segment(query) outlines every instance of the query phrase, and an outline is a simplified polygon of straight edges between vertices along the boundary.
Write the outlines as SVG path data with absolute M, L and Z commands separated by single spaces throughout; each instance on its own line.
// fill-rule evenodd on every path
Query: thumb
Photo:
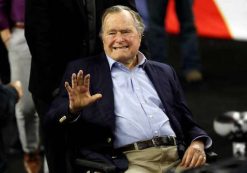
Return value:
M 97 94 L 92 95 L 91 100 L 92 98 L 92 103 L 97 101 L 98 100 L 102 98 L 102 94 L 97 93 Z

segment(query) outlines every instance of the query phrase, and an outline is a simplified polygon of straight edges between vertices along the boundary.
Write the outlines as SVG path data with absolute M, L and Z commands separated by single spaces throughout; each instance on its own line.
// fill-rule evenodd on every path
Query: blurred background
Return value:
M 247 110 L 247 82 L 246 78 L 247 72 L 247 20 L 244 19 L 247 17 L 247 1 L 243 0 L 194 0 L 194 7 L 195 22 L 199 39 L 199 46 L 203 69 L 204 79 L 202 83 L 194 85 L 189 85 L 181 79 L 181 80 L 188 103 L 196 119 L 203 128 L 205 128 L 213 139 L 214 143 L 214 149 L 219 155 L 219 159 L 224 159 L 232 157 L 232 145 L 230 141 L 216 134 L 213 128 L 213 122 L 216 117 L 224 114 L 224 112 L 231 111 L 238 111 L 242 112 Z M 169 1 L 167 18 L 166 20 L 167 30 L 170 34 L 169 40 L 170 62 L 176 69 L 178 73 L 180 69 L 178 37 L 179 26 L 174 9 L 174 0 Z

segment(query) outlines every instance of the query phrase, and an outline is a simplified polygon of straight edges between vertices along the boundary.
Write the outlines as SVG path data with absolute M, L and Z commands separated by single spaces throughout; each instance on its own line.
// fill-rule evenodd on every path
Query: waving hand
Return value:
M 71 77 L 71 87 L 67 81 L 65 83 L 65 87 L 68 93 L 69 97 L 69 106 L 71 113 L 75 113 L 81 110 L 82 108 L 87 106 L 95 102 L 101 98 L 102 98 L 102 95 L 98 93 L 93 95 L 92 96 L 89 90 L 90 82 L 90 75 L 88 74 L 84 76 L 83 72 L 81 69 L 77 74 L 73 73 Z

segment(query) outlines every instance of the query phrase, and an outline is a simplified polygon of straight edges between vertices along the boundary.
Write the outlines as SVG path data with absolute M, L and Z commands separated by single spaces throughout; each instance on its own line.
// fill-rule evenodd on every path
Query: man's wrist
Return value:
M 83 108 L 77 109 L 79 108 L 75 109 L 77 108 L 71 108 L 71 106 L 69 106 L 69 109 L 68 109 L 71 114 L 78 114 L 81 110 Z
M 204 135 L 200 135 L 202 136 L 199 136 L 192 140 L 194 141 L 199 140 L 203 142 L 205 147 L 205 149 L 207 149 L 211 147 L 212 145 L 212 139 L 208 136 Z
M 76 120 L 79 116 L 80 115 L 80 111 L 71 112 L 71 110 L 69 107 L 68 115 L 67 119 L 68 117 L 68 121 L 72 121 Z
M 60 123 L 64 123 L 67 122 L 65 123 L 72 122 L 73 122 L 77 120 L 80 115 L 80 112 L 78 112 L 72 113 L 69 107 L 68 106 L 67 114 L 62 116 L 59 120 Z

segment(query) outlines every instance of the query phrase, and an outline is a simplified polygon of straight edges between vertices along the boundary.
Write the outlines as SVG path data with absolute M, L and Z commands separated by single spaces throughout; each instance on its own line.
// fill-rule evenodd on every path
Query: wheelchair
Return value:
M 97 172 L 104 173 L 117 173 L 116 171 L 116 167 L 113 165 L 108 164 L 104 163 L 94 162 L 96 161 L 91 161 L 80 158 L 76 158 L 73 164 L 78 167 L 82 167 L 86 169 L 87 171 L 87 173 L 93 173 Z M 218 156 L 215 152 L 211 151 L 206 151 L 207 163 L 212 163 L 216 161 Z

